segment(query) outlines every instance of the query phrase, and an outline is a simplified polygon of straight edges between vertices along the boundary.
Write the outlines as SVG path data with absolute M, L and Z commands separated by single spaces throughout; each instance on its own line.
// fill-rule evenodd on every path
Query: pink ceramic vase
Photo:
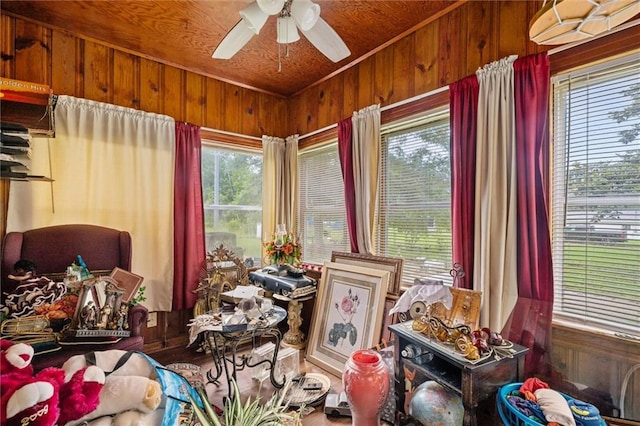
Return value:
M 378 352 L 366 349 L 355 351 L 346 362 L 342 377 L 343 386 L 351 409 L 352 419 L 352 426 L 380 426 L 380 413 L 387 399 L 389 391 L 389 370 Z

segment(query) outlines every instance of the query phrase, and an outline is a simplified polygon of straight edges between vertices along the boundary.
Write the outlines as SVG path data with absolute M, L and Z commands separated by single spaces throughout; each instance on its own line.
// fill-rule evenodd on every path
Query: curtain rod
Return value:
M 444 91 L 448 90 L 448 85 L 431 91 L 391 104 L 385 106 L 380 108 L 381 112 L 407 104 L 421 99 L 430 96 L 440 93 Z M 299 140 L 300 140 L 331 129 L 337 127 L 337 123 L 335 123 L 320 129 L 299 136 Z

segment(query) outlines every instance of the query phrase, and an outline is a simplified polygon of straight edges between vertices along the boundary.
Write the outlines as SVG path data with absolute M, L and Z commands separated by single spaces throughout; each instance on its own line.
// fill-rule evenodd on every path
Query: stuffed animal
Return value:
M 100 402 L 95 410 L 69 424 L 71 426 L 85 422 L 92 426 L 115 425 L 143 425 L 160 424 L 157 419 L 162 419 L 163 411 L 163 393 L 159 382 L 155 380 L 156 372 L 154 368 L 145 357 L 138 353 L 114 349 L 84 354 L 71 357 L 64 363 L 62 368 L 70 377 L 88 366 L 95 366 L 101 369 L 106 375 L 105 384 L 100 394 Z
M 0 386 L 2 390 L 0 401 L 0 424 L 10 426 L 14 425 L 45 426 L 62 425 L 79 418 L 96 409 L 100 392 L 105 382 L 105 373 L 97 367 L 89 367 L 78 369 L 65 380 L 65 373 L 62 369 L 51 367 L 45 369 L 34 375 L 31 363 L 34 353 L 33 348 L 29 345 L 21 343 L 16 344 L 3 338 L 0 342 Z

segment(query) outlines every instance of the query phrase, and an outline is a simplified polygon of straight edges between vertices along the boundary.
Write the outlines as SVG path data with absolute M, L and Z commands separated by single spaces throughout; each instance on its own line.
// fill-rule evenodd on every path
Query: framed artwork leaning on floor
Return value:
M 390 316 L 386 314 L 394 305 L 400 294 L 402 279 L 404 259 L 400 258 L 381 256 L 359 253 L 341 252 L 333 251 L 331 261 L 336 263 L 347 264 L 368 268 L 381 269 L 390 273 L 383 317 L 380 340 L 391 340 L 391 335 L 387 327 L 397 321 L 397 313 Z
M 340 377 L 343 366 L 353 351 L 372 347 L 379 341 L 385 300 L 390 275 L 387 271 L 331 262 L 326 262 L 323 267 L 310 333 L 306 356 L 308 361 Z
M 368 254 L 341 252 L 332 251 L 331 262 L 384 270 L 390 272 L 389 282 L 387 290 L 388 294 L 399 295 L 402 282 L 403 265 L 404 261 L 402 258 L 387 257 Z

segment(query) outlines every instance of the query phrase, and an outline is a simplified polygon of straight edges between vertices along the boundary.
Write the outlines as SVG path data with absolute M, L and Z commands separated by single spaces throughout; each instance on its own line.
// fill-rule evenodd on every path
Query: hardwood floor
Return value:
M 155 360 L 164 365 L 180 362 L 187 362 L 199 365 L 202 371 L 203 379 L 206 383 L 206 374 L 213 366 L 212 356 L 197 351 L 192 348 L 177 348 L 149 354 Z M 263 401 L 271 397 L 275 389 L 268 380 L 263 381 L 262 389 L 258 381 L 252 379 L 252 369 L 245 369 L 237 373 L 239 389 L 244 401 L 246 397 L 251 396 L 255 397 L 259 392 Z M 311 412 L 303 417 L 303 426 L 351 425 L 351 417 L 334 418 L 326 416 L 323 411 L 324 407 L 323 402 Z M 477 414 L 478 426 L 501 426 L 502 424 L 495 409 L 495 399 L 490 399 L 478 407 Z M 299 372 L 319 373 L 329 377 L 331 384 L 330 392 L 335 393 L 342 391 L 341 377 L 336 376 L 304 360 L 304 353 L 302 349 L 299 354 L 300 359 Z M 207 384 L 206 387 L 209 400 L 218 407 L 223 407 L 223 399 L 228 393 L 224 372 L 219 384 Z M 382 421 L 381 425 L 389 425 L 389 423 Z M 610 423 L 614 426 L 620 423 Z
M 206 383 L 206 372 L 213 367 L 212 355 L 201 354 L 190 348 L 181 348 L 150 354 L 155 360 L 164 365 L 179 362 L 187 362 L 200 365 L 202 369 L 203 377 Z M 261 387 L 259 382 L 251 378 L 252 371 L 248 368 L 238 372 L 238 385 L 243 398 L 250 396 L 256 396 L 259 391 L 263 401 L 271 396 L 275 389 L 268 380 L 264 381 Z M 337 418 L 327 417 L 323 411 L 323 404 L 321 404 L 310 413 L 303 417 L 303 426 L 346 425 L 351 425 L 351 418 Z M 341 378 L 333 375 L 304 360 L 304 352 L 300 351 L 300 372 L 325 374 L 331 381 L 331 392 L 338 392 L 342 390 Z M 223 407 L 223 397 L 227 395 L 227 385 L 223 375 L 219 384 L 207 384 L 206 388 L 210 401 L 219 407 Z

